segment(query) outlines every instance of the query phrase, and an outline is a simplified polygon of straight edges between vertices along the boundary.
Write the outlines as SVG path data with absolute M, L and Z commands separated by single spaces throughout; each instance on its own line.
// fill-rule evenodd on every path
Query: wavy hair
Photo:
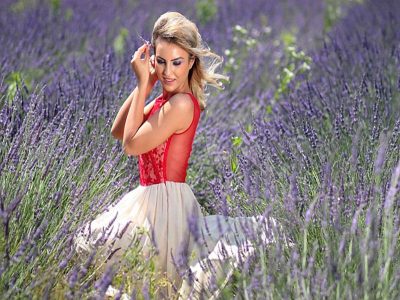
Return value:
M 212 52 L 204 43 L 196 25 L 181 14 L 177 12 L 166 12 L 159 17 L 155 23 L 153 28 L 151 44 L 155 48 L 157 39 L 160 38 L 177 45 L 188 52 L 191 57 L 194 57 L 195 61 L 188 75 L 189 85 L 195 97 L 198 99 L 201 110 L 204 110 L 206 106 L 206 101 L 208 94 L 205 93 L 207 84 L 213 86 L 219 89 L 224 89 L 223 84 L 218 80 L 229 80 L 229 77 L 221 74 L 215 73 L 216 68 L 223 63 L 223 58 Z

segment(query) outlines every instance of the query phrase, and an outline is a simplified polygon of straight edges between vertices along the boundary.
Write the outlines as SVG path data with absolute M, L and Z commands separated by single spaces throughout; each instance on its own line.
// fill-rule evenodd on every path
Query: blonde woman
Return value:
M 151 244 L 158 250 L 155 259 L 156 269 L 170 284 L 158 290 L 157 298 L 171 298 L 177 296 L 184 298 L 198 298 L 202 292 L 209 298 L 216 297 L 240 259 L 249 255 L 255 249 L 248 246 L 246 251 L 240 251 L 240 245 L 246 244 L 247 240 L 241 224 L 245 221 L 248 228 L 262 228 L 264 218 L 225 218 L 221 216 L 203 216 L 200 206 L 186 181 L 186 172 L 200 116 L 206 105 L 206 97 L 204 90 L 206 85 L 222 86 L 219 80 L 228 78 L 215 72 L 217 66 L 222 62 L 221 58 L 205 47 L 196 25 L 178 12 L 167 12 L 159 17 L 154 26 L 151 43 L 145 43 L 132 55 L 131 66 L 137 80 L 137 86 L 121 107 L 115 119 L 111 132 L 116 139 L 121 140 L 125 154 L 139 157 L 140 184 L 137 188 L 129 192 L 82 230 L 82 234 L 76 238 L 76 247 L 79 253 L 93 249 L 96 240 L 103 239 L 112 255 L 106 264 L 116 264 L 129 246 L 139 227 L 147 229 L 150 234 L 142 237 L 143 255 L 148 255 Z M 145 102 L 157 81 L 161 82 L 162 94 L 145 106 Z M 263 242 L 271 242 L 264 233 Z M 223 253 L 221 246 L 227 250 L 228 255 Z M 114 293 L 111 286 L 107 294 Z M 204 268 L 204 263 L 208 264 L 209 268 Z M 192 255 L 190 260 L 186 255 Z

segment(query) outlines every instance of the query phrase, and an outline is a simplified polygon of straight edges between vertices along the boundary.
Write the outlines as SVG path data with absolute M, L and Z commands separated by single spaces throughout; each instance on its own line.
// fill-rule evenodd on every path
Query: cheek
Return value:
M 184 67 L 185 66 L 181 66 L 178 68 L 176 68 L 176 73 L 180 75 L 178 76 L 187 76 L 189 71 L 189 69 Z

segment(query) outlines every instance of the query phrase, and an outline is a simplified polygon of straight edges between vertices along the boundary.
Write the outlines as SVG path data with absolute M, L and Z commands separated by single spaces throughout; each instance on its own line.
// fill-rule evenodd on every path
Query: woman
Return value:
M 188 163 L 196 130 L 201 112 L 206 107 L 204 90 L 206 83 L 220 88 L 219 80 L 227 77 L 214 73 L 215 68 L 221 63 L 221 59 L 204 46 L 196 25 L 177 12 L 167 12 L 159 17 L 154 26 L 151 44 L 145 42 L 134 54 L 131 61 L 131 66 L 137 78 L 137 86 L 121 107 L 110 131 L 114 137 L 122 141 L 124 152 L 128 155 L 138 156 L 140 176 L 140 185 L 126 195 L 82 230 L 82 234 L 76 238 L 76 247 L 78 252 L 89 252 L 98 239 L 108 246 L 108 253 L 113 253 L 105 265 L 115 264 L 128 248 L 139 228 L 145 228 L 150 234 L 141 237 L 140 242 L 143 247 L 143 256 L 149 255 L 152 245 L 157 251 L 155 258 L 156 268 L 171 284 L 159 291 L 158 298 L 170 298 L 178 294 L 181 298 L 195 298 L 200 297 L 201 290 L 206 290 L 206 298 L 216 297 L 238 263 L 254 251 L 251 245 L 244 250 L 244 246 L 249 246 L 247 228 L 265 228 L 262 232 L 263 242 L 268 243 L 274 239 L 266 236 L 268 227 L 265 218 L 225 218 L 221 216 L 203 216 L 201 209 L 191 189 L 185 181 Z M 145 101 L 157 80 L 162 84 L 162 94 L 145 106 Z M 205 57 L 212 58 L 209 67 L 205 66 Z M 212 288 L 213 284 L 222 280 L 222 285 Z M 150 55 L 151 48 L 155 50 L 155 55 Z M 246 221 L 245 227 L 240 225 Z M 112 293 L 111 287 L 107 293 Z

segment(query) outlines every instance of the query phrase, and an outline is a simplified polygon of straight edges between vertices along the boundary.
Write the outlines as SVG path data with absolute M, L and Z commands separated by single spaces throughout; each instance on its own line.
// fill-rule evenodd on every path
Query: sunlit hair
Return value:
M 194 23 L 178 12 L 167 12 L 160 16 L 155 23 L 152 34 L 152 46 L 156 49 L 156 43 L 159 38 L 177 45 L 189 53 L 190 57 L 194 57 L 195 61 L 188 75 L 189 85 L 195 97 L 198 99 L 201 110 L 204 110 L 206 106 L 206 99 L 208 95 L 205 91 L 207 84 L 223 90 L 223 84 L 218 80 L 230 80 L 227 76 L 215 73 L 216 68 L 223 63 L 223 58 L 214 53 L 204 44 L 197 27 Z

